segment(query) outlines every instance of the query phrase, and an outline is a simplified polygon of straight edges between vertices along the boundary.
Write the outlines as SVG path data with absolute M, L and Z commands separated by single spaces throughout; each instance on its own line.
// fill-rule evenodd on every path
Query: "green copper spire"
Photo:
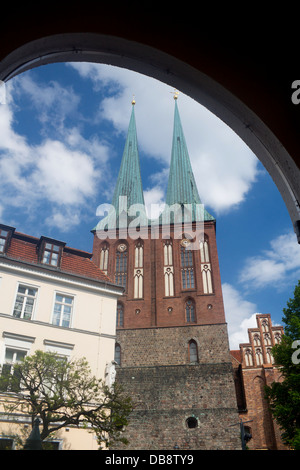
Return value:
M 132 109 L 126 141 L 120 168 L 118 177 L 113 197 L 112 204 L 118 212 L 119 208 L 119 200 L 120 196 L 127 196 L 127 209 L 134 204 L 140 204 L 144 205 L 144 200 L 140 168 L 137 138 L 135 117 L 134 108 L 135 102 L 133 99 L 132 104 Z
M 148 221 L 146 214 L 144 199 L 141 176 L 138 148 L 136 126 L 134 109 L 135 101 L 133 100 L 130 120 L 124 149 L 117 181 L 111 205 L 107 216 L 98 223 L 94 230 L 100 230 L 106 226 L 108 229 L 121 228 L 125 228 L 134 220 L 138 217 L 140 221 L 139 225 L 148 226 Z
M 201 201 L 196 184 L 183 131 L 177 104 L 177 93 L 174 97 L 175 101 L 173 136 L 171 160 L 169 176 L 166 199 L 166 203 L 169 207 L 175 204 L 184 205 L 182 204 L 191 205 L 192 211 L 192 221 L 199 220 L 199 216 L 203 220 L 215 220 L 203 207 L 200 211 Z

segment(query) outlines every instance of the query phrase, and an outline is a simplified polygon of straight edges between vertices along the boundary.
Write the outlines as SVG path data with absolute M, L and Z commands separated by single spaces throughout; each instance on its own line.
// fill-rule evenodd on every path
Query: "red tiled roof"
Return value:
M 113 283 L 111 279 L 102 272 L 91 259 L 92 254 L 84 251 L 71 248 L 65 246 L 62 253 L 62 256 L 59 271 L 87 278 L 98 280 L 105 282 Z M 40 239 L 15 232 L 11 239 L 10 245 L 7 251 L 6 256 L 9 258 L 38 265 L 42 264 L 38 262 L 38 251 L 37 249 Z M 42 263 L 43 268 L 54 269 Z
M 239 350 L 230 350 L 230 352 L 231 356 L 235 359 L 240 363 L 242 362 L 242 358 L 241 351 Z

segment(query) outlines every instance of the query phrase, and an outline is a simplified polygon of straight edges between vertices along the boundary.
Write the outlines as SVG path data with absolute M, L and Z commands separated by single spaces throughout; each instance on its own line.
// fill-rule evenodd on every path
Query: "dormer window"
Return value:
M 2 254 L 6 253 L 10 243 L 11 238 L 15 230 L 13 227 L 11 227 L 4 225 L 0 224 L 0 254 Z
M 60 251 L 60 247 L 58 245 L 47 243 L 45 243 L 45 245 L 42 262 L 49 265 L 54 266 L 58 266 L 59 260 Z
M 5 248 L 8 235 L 9 232 L 5 230 L 1 229 L 0 230 L 0 253 L 4 253 L 5 252 Z
M 40 242 L 38 247 L 39 255 L 39 261 L 43 264 L 53 267 L 59 267 L 63 249 L 66 243 L 44 237 L 41 237 Z

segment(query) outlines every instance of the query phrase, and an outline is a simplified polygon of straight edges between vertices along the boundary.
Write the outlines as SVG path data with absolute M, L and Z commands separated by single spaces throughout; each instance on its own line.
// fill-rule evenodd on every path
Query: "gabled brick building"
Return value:
M 280 450 L 286 449 L 282 442 L 278 427 L 273 419 L 269 409 L 268 404 L 264 397 L 264 387 L 275 381 L 280 381 L 280 371 L 274 364 L 271 349 L 274 345 L 279 343 L 283 334 L 283 326 L 273 326 L 270 314 L 260 314 L 256 316 L 257 327 L 248 329 L 249 342 L 240 344 L 240 349 L 231 351 L 232 362 L 234 371 L 237 401 L 240 418 L 244 421 L 249 421 L 245 425 L 253 437 L 248 444 L 249 449 Z

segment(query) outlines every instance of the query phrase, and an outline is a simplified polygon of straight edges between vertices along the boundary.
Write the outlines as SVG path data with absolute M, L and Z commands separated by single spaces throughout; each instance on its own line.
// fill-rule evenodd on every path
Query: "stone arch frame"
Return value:
M 222 76 L 218 83 L 209 75 L 179 59 L 173 55 L 168 54 L 159 49 L 131 40 L 106 34 L 75 32 L 71 33 L 67 32 L 63 34 L 52 34 L 27 42 L 23 41 L 22 45 L 12 50 L 0 63 L 0 80 L 6 82 L 11 78 L 25 71 L 38 66 L 56 62 L 81 61 L 104 63 L 130 69 L 150 76 L 179 89 L 203 105 L 227 124 L 250 148 L 268 171 L 280 192 L 288 211 L 300 244 L 300 209 L 299 205 L 300 197 L 299 169 L 293 157 L 288 152 L 277 137 L 256 113 L 233 93 L 222 84 Z

